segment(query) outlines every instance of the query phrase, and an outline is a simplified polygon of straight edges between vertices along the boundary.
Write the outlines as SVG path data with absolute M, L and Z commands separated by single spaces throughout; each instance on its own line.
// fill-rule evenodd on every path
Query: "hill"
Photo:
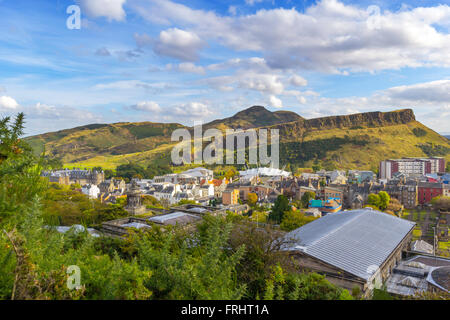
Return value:
M 232 128 L 271 128 L 280 130 L 280 163 L 295 167 L 310 167 L 315 164 L 327 169 L 376 169 L 380 160 L 388 158 L 438 156 L 442 156 L 450 160 L 450 141 L 417 121 L 412 110 L 408 109 L 386 112 L 372 112 L 312 119 L 305 119 L 292 112 L 271 112 L 263 107 L 254 106 L 228 118 L 213 121 L 204 125 L 204 129 L 213 127 L 221 129 Z M 46 154 L 52 157 L 60 158 L 67 166 L 114 168 L 118 165 L 128 163 L 138 163 L 146 166 L 151 163 L 170 163 L 170 152 L 175 144 L 170 139 L 172 130 L 185 126 L 174 123 L 168 124 L 147 122 L 134 123 L 96 124 L 30 137 L 26 139 L 38 153 L 45 147 Z
M 205 128 L 216 128 L 221 130 L 229 128 L 232 129 L 248 129 L 268 126 L 300 120 L 304 119 L 294 112 L 286 111 L 278 111 L 272 112 L 261 106 L 253 106 L 237 113 L 233 116 L 228 118 L 213 121 L 204 125 Z

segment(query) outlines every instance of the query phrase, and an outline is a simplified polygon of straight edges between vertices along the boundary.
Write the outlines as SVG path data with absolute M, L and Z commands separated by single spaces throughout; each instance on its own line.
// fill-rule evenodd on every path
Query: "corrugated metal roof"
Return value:
M 374 266 L 380 267 L 391 253 L 413 227 L 415 223 L 380 212 L 367 209 L 360 209 L 327 215 L 289 233 L 285 237 L 296 241 L 286 250 L 301 250 L 307 254 L 346 271 L 363 279 L 369 279 L 373 272 Z

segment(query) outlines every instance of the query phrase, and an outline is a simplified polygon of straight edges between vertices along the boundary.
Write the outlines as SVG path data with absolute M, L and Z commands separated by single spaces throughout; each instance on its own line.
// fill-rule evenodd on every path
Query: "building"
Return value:
M 344 192 L 340 189 L 327 186 L 322 189 L 321 190 L 320 197 L 325 200 L 331 198 L 335 198 L 340 199 L 341 203 L 342 201 Z
M 434 249 L 433 245 L 432 245 L 427 242 L 423 240 L 416 240 L 411 243 L 411 251 L 429 254 L 434 254 Z
M 105 180 L 103 182 L 98 185 L 101 193 L 117 193 L 122 194 L 124 193 L 126 188 L 126 184 L 124 180 L 120 178 L 120 180 L 112 178 L 113 179 Z
M 432 199 L 436 197 L 441 196 L 444 194 L 444 184 L 440 183 L 419 182 L 418 187 L 418 201 L 421 205 L 429 203 Z
M 261 200 L 267 199 L 270 193 L 275 189 L 270 186 L 266 185 L 258 185 L 252 186 L 254 185 L 251 185 L 247 186 L 240 186 L 239 189 L 239 196 L 241 200 L 246 201 L 248 200 L 248 194 L 250 193 L 254 193 L 258 196 L 258 200 L 263 201 Z
M 239 196 L 239 189 L 231 189 L 229 190 L 225 190 L 222 194 L 222 204 L 227 205 L 231 205 L 238 204 Z
M 376 175 L 373 171 L 369 171 L 349 170 L 348 175 L 348 183 L 355 183 L 359 184 L 363 183 L 368 182 L 368 183 L 377 181 L 376 180 Z
M 262 167 L 260 168 L 255 168 L 242 171 L 239 172 L 241 179 L 248 180 L 249 180 L 253 177 L 290 177 L 292 174 L 289 172 L 274 168 Z
M 440 157 L 434 157 L 430 158 L 413 158 L 393 159 L 381 161 L 379 171 L 380 179 L 390 179 L 398 172 L 403 173 L 409 176 L 412 175 L 423 175 L 433 173 L 445 173 L 445 159 Z
M 373 210 L 367 209 L 359 209 L 325 216 L 286 234 L 285 238 L 287 243 L 284 249 L 293 257 L 296 265 L 302 270 L 315 272 L 325 275 L 330 282 L 351 291 L 354 287 L 358 287 L 365 296 L 370 296 L 374 288 L 379 288 L 388 279 L 393 269 L 402 259 L 402 252 L 408 249 L 415 223 Z
M 418 255 L 401 262 L 398 266 L 393 269 L 393 273 L 386 282 L 386 289 L 389 294 L 400 297 L 411 296 L 426 291 L 438 293 L 450 293 L 450 259 L 441 257 L 435 257 L 427 255 Z
M 59 183 L 59 184 L 68 185 L 77 183 L 81 185 L 92 184 L 98 185 L 104 181 L 104 172 L 95 170 L 67 169 L 62 170 L 50 171 L 42 171 L 41 176 L 48 178 L 50 182 Z

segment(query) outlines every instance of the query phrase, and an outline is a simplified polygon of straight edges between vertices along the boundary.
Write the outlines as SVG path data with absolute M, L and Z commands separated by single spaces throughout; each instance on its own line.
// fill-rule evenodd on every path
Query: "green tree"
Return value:
M 286 273 L 281 267 L 277 266 L 273 268 L 273 275 L 267 282 L 266 291 L 264 295 L 264 300 L 347 300 L 353 300 L 353 298 L 347 290 L 338 287 L 330 283 L 325 277 L 325 276 L 314 273 L 304 273 L 300 274 L 296 273 Z
M 248 196 L 247 201 L 248 205 L 250 205 L 252 207 L 257 203 L 258 199 L 258 197 L 256 193 L 249 193 Z
M 227 254 L 224 249 L 227 243 L 232 228 L 232 224 L 224 221 L 222 217 L 207 216 L 200 227 L 201 233 L 194 247 L 188 238 L 178 244 L 173 233 L 165 233 L 162 247 L 156 247 L 147 239 L 141 239 L 138 243 L 139 260 L 142 268 L 154 270 L 153 276 L 149 278 L 147 285 L 157 299 L 240 299 L 245 293 L 245 284 L 241 284 L 236 281 L 236 273 L 235 269 L 244 252 L 244 247 L 239 248 L 231 254 Z
M 440 197 L 436 197 L 431 200 L 431 203 L 436 210 L 449 211 L 450 211 L 450 197 L 446 196 L 438 196 Z
M 129 181 L 135 177 L 135 176 L 139 175 L 142 177 L 147 177 L 145 168 L 137 164 L 133 164 L 129 163 L 131 164 L 127 164 L 119 165 L 116 169 L 116 174 L 118 177 L 122 177 L 128 179 Z
M 380 191 L 378 195 L 380 200 L 379 204 L 379 208 L 382 210 L 386 210 L 386 209 L 388 206 L 390 201 L 390 197 L 388 193 L 384 191 Z
M 273 207 L 271 212 L 269 215 L 269 220 L 270 220 L 278 224 L 282 221 L 285 212 L 286 212 L 290 210 L 289 201 L 286 196 L 282 195 L 279 195 L 276 200 Z
M 369 194 L 367 202 L 368 204 L 377 208 L 381 207 L 380 206 L 381 200 L 379 195 L 377 194 L 372 193 L 370 194 Z
M 314 192 L 308 191 L 306 192 L 305 192 L 301 198 L 301 204 L 303 208 L 308 208 L 308 207 L 310 200 L 315 199 L 316 195 Z
M 317 219 L 315 217 L 311 217 L 305 216 L 303 212 L 297 211 L 287 211 L 289 212 L 285 212 L 284 216 L 280 225 L 280 228 L 285 231 L 291 231 L 296 229 L 306 224 L 315 220 Z
M 234 177 L 238 174 L 237 170 L 233 167 L 231 167 L 231 168 L 227 170 L 225 174 L 225 179 L 226 177 L 229 181 L 229 179 Z

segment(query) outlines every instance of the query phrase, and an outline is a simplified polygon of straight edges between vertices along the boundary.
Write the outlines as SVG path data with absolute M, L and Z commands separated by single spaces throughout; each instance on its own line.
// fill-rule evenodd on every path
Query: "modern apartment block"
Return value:
M 396 172 L 402 173 L 406 175 L 423 175 L 433 173 L 445 173 L 445 159 L 440 157 L 433 157 L 431 158 L 413 158 L 393 159 L 385 160 L 380 162 L 380 169 L 379 171 L 380 179 L 391 179 Z

